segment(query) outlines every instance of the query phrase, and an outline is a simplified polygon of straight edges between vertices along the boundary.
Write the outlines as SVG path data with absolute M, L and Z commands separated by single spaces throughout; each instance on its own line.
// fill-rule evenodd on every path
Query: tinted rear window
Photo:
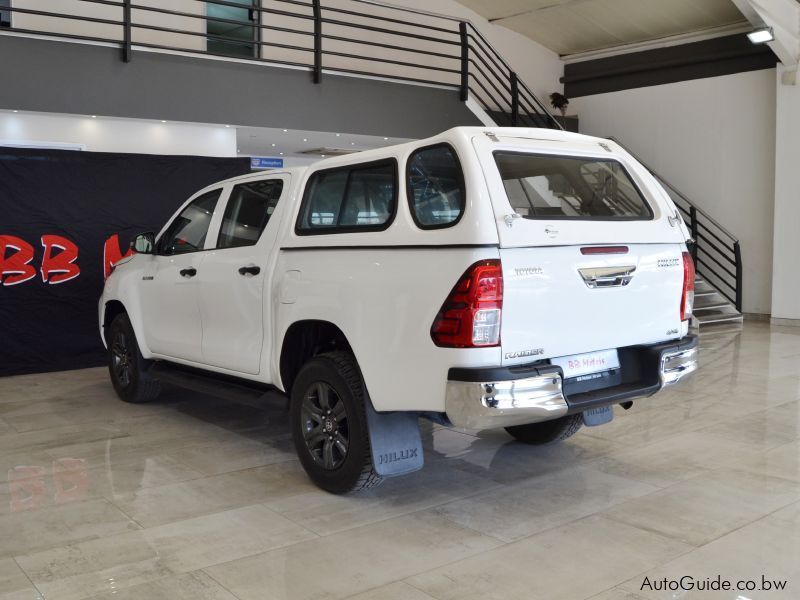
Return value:
M 454 150 L 449 145 L 441 144 L 416 150 L 408 159 L 407 170 L 407 191 L 413 217 L 419 228 L 432 229 L 451 226 L 458 222 L 464 210 L 465 194 L 464 176 L 459 162 Z
M 296 231 L 301 234 L 380 230 L 385 229 L 391 223 L 396 209 L 397 187 L 397 169 L 395 160 L 316 172 L 307 183 Z
M 558 219 L 631 220 L 651 219 L 652 215 L 650 208 L 622 165 L 618 161 L 587 158 L 541 155 L 497 151 L 494 155 L 511 206 L 519 214 L 526 218 Z

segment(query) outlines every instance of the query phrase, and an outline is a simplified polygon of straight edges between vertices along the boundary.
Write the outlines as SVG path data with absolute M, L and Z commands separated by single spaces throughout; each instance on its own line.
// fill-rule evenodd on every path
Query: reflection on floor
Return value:
M 180 390 L 168 390 L 156 404 L 133 406 L 117 401 L 102 369 L 0 379 L 0 599 L 125 599 L 248 600 L 345 598 L 415 600 L 521 599 L 786 598 L 800 598 L 800 330 L 748 322 L 740 333 L 702 335 L 703 367 L 694 380 L 623 412 L 610 425 L 585 430 L 560 446 L 534 448 L 515 443 L 503 432 L 459 432 L 425 424 L 426 469 L 356 496 L 333 497 L 311 486 L 299 467 L 289 440 L 285 400 L 275 395 L 261 405 L 234 404 Z M 698 592 L 697 588 L 718 577 L 759 586 L 753 591 Z M 686 575 L 694 590 L 656 589 Z M 787 580 L 785 591 L 760 592 L 764 580 Z

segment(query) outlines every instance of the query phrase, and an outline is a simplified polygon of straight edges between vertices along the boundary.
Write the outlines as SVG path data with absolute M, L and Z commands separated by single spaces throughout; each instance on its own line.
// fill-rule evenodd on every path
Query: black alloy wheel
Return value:
M 347 410 L 344 403 L 332 386 L 325 382 L 319 381 L 312 384 L 304 394 L 301 411 L 303 434 L 306 446 L 315 463 L 329 471 L 337 469 L 346 461 L 350 442 Z
M 290 394 L 290 419 L 295 450 L 304 469 L 313 482 L 326 491 L 337 494 L 372 488 L 380 484 L 382 480 L 373 467 L 365 403 L 369 401 L 358 364 L 351 352 L 335 351 L 314 356 L 303 365 L 293 382 Z
M 112 368 L 120 387 L 124 389 L 128 388 L 131 384 L 131 370 L 134 364 L 134 358 L 128 342 L 128 338 L 123 330 L 118 329 L 114 334 L 110 350 L 112 361 Z
M 161 388 L 158 379 L 152 377 L 148 371 L 153 361 L 145 360 L 141 354 L 134 331 L 127 314 L 122 313 L 116 316 L 110 324 L 107 334 L 108 356 L 108 370 L 114 389 L 121 400 L 132 403 L 141 403 L 151 401 L 158 397 Z

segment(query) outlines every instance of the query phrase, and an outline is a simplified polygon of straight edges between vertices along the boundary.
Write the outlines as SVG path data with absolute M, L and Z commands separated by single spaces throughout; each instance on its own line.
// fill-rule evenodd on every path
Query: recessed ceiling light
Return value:
M 308 140 L 307 138 L 303 138 L 303 142 L 307 142 Z
M 337 136 L 335 137 L 340 137 L 341 134 L 339 133 L 334 134 Z
M 389 139 L 388 137 L 385 137 L 383 138 L 385 141 Z
M 95 115 L 91 115 L 92 120 L 93 119 L 95 119 L 98 117 Z
M 227 125 L 226 123 L 225 127 L 228 128 L 232 127 L 230 126 L 232 125 Z
M 351 146 L 354 146 L 355 144 L 355 142 L 351 142 Z
M 286 132 L 288 132 L 288 130 L 286 129 L 281 130 L 285 133 Z
M 271 144 L 272 147 L 276 147 L 276 144 L 274 143 Z
M 282 152 L 278 153 L 282 156 L 284 155 L 284 152 Z
M 161 120 L 161 123 L 165 123 L 168 121 L 164 120 Z
M 20 111 L 16 110 L 13 110 L 13 113 L 17 113 Z
M 237 153 L 240 153 L 242 151 L 239 149 L 237 149 Z
M 770 42 L 774 40 L 774 35 L 773 31 L 771 27 L 764 27 L 753 30 L 747 34 L 747 35 L 751 42 L 755 44 L 760 44 Z
M 325 154 L 321 154 L 321 157 L 324 158 L 327 156 Z

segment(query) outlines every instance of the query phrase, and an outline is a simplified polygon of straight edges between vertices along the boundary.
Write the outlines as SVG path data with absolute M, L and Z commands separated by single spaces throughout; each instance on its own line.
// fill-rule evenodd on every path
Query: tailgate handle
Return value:
M 578 269 L 579 273 L 589 288 L 623 287 L 629 284 L 636 269 L 636 266 L 623 266 L 621 267 L 602 267 Z

